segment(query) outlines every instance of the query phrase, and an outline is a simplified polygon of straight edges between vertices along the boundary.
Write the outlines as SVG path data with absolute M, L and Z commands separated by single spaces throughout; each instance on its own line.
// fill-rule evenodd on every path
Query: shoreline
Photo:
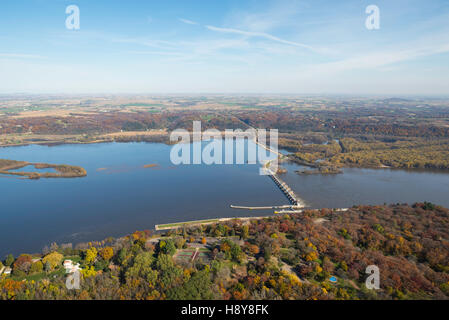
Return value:
M 193 227 L 203 225 L 213 225 L 211 224 L 226 222 L 236 220 L 242 221 L 259 220 L 267 218 L 274 217 L 270 215 L 270 216 L 247 217 L 239 217 L 207 219 L 199 220 L 195 220 L 183 222 L 179 222 L 164 224 L 156 224 L 154 231 L 163 231 L 177 229 L 185 227 Z
M 33 145 L 50 146 L 48 147 L 63 145 L 82 145 L 106 143 L 127 143 L 138 142 L 171 144 L 169 139 L 170 137 L 169 133 L 165 130 L 159 130 L 155 131 L 132 131 L 108 133 L 96 136 L 97 140 L 85 141 L 62 140 L 44 141 L 31 141 L 15 144 L 3 144 L 0 139 L 0 149 L 4 148 L 29 146 Z M 346 164 L 339 167 L 342 169 L 349 169 L 353 168 L 360 169 L 380 169 L 399 170 L 421 172 L 430 172 L 435 171 L 445 173 L 449 173 L 449 170 L 437 168 L 413 168 L 396 167 L 384 165 L 376 166 L 363 166 L 355 164 Z M 278 151 L 276 154 L 283 160 L 287 159 L 288 162 L 301 166 L 313 168 L 318 167 L 314 164 L 294 159 L 288 156 L 295 154 L 291 152 L 288 154 L 283 154 Z M 82 135 L 53 135 L 61 138 L 72 139 L 78 138 Z M 254 143 L 271 152 L 276 153 L 272 150 L 256 141 Z M 141 140 L 142 137 L 149 138 L 153 137 L 155 139 Z M 224 131 L 220 131 L 224 139 L 226 136 Z M 163 137 L 167 139 L 165 142 L 158 139 Z M 243 132 L 240 135 L 249 139 Z M 46 136 L 44 135 L 35 135 L 36 139 L 40 136 Z M 234 138 L 240 138 L 238 133 Z
M 25 138 L 24 142 L 12 144 L 5 144 L 0 139 L 0 148 L 15 147 L 34 145 L 42 145 L 51 146 L 77 144 L 95 144 L 100 143 L 115 142 L 119 139 L 123 139 L 130 138 L 130 140 L 125 142 L 141 142 L 136 139 L 134 140 L 131 138 L 140 138 L 144 137 L 148 138 L 153 137 L 155 138 L 166 137 L 169 143 L 169 136 L 167 130 L 158 130 L 156 131 L 136 131 L 116 132 L 96 135 L 92 136 L 92 140 L 84 141 L 78 140 L 85 138 L 86 134 L 58 135 L 28 135 L 28 140 L 26 140 L 27 135 L 19 136 Z M 157 142 L 155 141 L 146 141 L 149 142 Z
M 302 213 L 308 211 L 317 212 L 324 209 L 330 210 L 335 213 L 341 212 L 345 212 L 349 210 L 349 208 L 330 208 L 310 209 L 302 208 L 298 210 L 286 211 L 277 211 L 272 215 L 263 216 L 245 217 L 233 217 L 223 218 L 207 219 L 187 221 L 183 222 L 179 222 L 163 224 L 156 224 L 154 231 L 160 231 L 173 230 L 185 227 L 193 227 L 203 225 L 211 225 L 216 223 L 220 223 L 232 221 L 238 221 L 249 222 L 252 220 L 260 220 L 274 218 L 279 217 L 279 214 Z

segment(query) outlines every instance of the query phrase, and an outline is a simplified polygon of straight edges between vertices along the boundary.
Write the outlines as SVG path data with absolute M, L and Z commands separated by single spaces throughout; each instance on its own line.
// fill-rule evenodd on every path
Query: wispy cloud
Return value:
M 330 73 L 341 72 L 358 69 L 368 69 L 375 70 L 385 66 L 389 66 L 404 62 L 434 55 L 448 53 L 449 51 L 449 43 L 447 37 L 443 35 L 440 39 L 434 39 L 435 43 L 429 44 L 417 41 L 403 45 L 402 48 L 393 48 L 389 50 L 374 52 L 366 54 L 362 54 L 337 61 L 313 65 L 306 69 L 312 73 L 321 73 L 326 72 Z
M 186 24 L 194 25 L 198 25 L 198 23 L 194 21 L 186 19 L 180 18 L 178 20 Z
M 206 28 L 212 31 L 223 33 L 227 33 L 243 35 L 249 37 L 254 37 L 263 38 L 284 44 L 299 47 L 305 48 L 309 50 L 316 51 L 313 47 L 302 43 L 286 40 L 267 33 L 262 32 L 258 32 L 246 31 L 237 29 L 229 28 L 224 28 L 207 25 Z
M 182 56 L 183 54 L 184 53 L 177 52 L 159 51 L 128 51 L 125 53 L 140 55 L 150 55 L 169 56 Z
M 176 47 L 178 43 L 169 41 L 155 39 L 139 38 L 128 37 L 124 36 L 121 36 L 117 37 L 113 36 L 111 37 L 105 37 L 105 40 L 107 40 L 111 42 L 120 43 L 127 43 L 139 45 L 148 47 L 157 48 L 165 48 Z
M 27 59 L 45 59 L 46 57 L 38 55 L 31 54 L 13 53 L 0 53 L 0 57 L 3 58 L 8 58 Z

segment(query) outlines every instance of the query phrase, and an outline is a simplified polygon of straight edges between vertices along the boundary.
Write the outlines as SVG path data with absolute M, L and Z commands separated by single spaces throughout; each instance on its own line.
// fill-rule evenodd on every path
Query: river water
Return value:
M 51 179 L 29 180 L 11 176 L 0 176 L 0 258 L 8 253 L 37 252 L 52 242 L 63 243 L 75 243 L 94 240 L 101 240 L 109 236 L 121 236 L 137 230 L 153 229 L 155 224 L 223 217 L 269 215 L 274 211 L 251 211 L 231 209 L 229 205 L 252 206 L 267 206 L 288 204 L 286 198 L 268 177 L 259 175 L 260 165 L 173 165 L 170 159 L 171 146 L 155 143 L 106 143 L 98 144 L 46 146 L 33 145 L 20 147 L 0 148 L 0 158 L 57 164 L 66 164 L 82 166 L 87 170 L 87 177 L 74 179 Z M 293 164 L 286 164 L 289 173 L 281 176 L 310 207 L 347 207 L 357 204 L 377 204 L 403 202 L 429 201 L 449 207 L 449 174 L 442 172 L 418 172 L 394 170 L 345 169 L 345 174 L 323 176 L 319 175 L 301 176 L 294 173 L 299 167 Z M 250 141 L 250 148 L 257 147 Z M 156 165 L 145 169 L 144 165 Z

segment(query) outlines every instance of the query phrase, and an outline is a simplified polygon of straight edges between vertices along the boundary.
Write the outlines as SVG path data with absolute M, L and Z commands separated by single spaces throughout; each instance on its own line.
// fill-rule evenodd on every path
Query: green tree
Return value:
M 209 273 L 203 270 L 195 273 L 188 281 L 181 286 L 172 288 L 168 290 L 167 294 L 167 298 L 171 300 L 209 300 L 214 298 L 211 288 L 212 284 Z
M 125 247 L 120 250 L 117 256 L 117 260 L 118 264 L 124 266 L 125 268 L 128 264 L 128 261 L 129 253 L 127 248 Z
M 240 246 L 236 244 L 232 244 L 234 245 L 232 246 L 230 252 L 232 260 L 236 261 L 237 262 L 241 262 L 242 256 L 243 254 Z
M 265 261 L 269 261 L 271 257 L 272 253 L 272 250 L 270 245 L 266 245 L 263 249 L 264 257 Z
M 247 239 L 249 235 L 249 229 L 248 225 L 243 225 L 242 230 L 242 239 Z
M 175 240 L 175 244 L 176 248 L 181 249 L 183 248 L 186 242 L 185 238 L 181 237 L 177 237 Z
M 160 271 L 160 275 L 159 278 L 164 288 L 169 288 L 179 283 L 182 278 L 183 274 L 183 270 L 175 265 L 173 259 L 170 255 L 164 254 L 159 254 L 158 258 L 156 262 L 156 269 Z
M 164 254 L 160 254 L 156 262 L 156 268 L 161 271 L 167 270 L 168 269 L 174 266 L 174 262 L 172 257 L 168 255 Z
M 108 261 L 104 260 L 100 259 L 102 260 L 97 260 L 94 265 L 96 270 L 101 270 L 106 271 L 108 269 L 108 265 L 109 265 Z
M 49 261 L 47 261 L 44 266 L 44 269 L 46 273 L 51 272 L 52 269 L 51 264 Z
M 6 259 L 5 261 L 5 265 L 9 267 L 13 264 L 15 260 L 13 255 L 11 254 L 9 254 Z
M 38 261 L 34 263 L 31 266 L 30 270 L 30 274 L 40 273 L 42 272 L 44 267 L 42 262 L 40 261 Z
M 135 257 L 133 264 L 126 272 L 126 278 L 135 278 L 140 277 L 148 281 L 150 285 L 154 285 L 157 279 L 158 273 L 157 271 L 152 269 L 152 267 L 154 260 L 153 256 L 148 252 L 142 252 Z
M 169 288 L 180 285 L 181 284 L 183 275 L 183 269 L 179 267 L 174 266 L 163 270 L 161 273 L 160 277 L 160 281 L 164 288 Z
M 166 254 L 172 256 L 176 253 L 176 247 L 174 241 L 171 239 L 170 239 L 163 241 L 165 240 L 160 241 L 159 245 L 160 251 L 164 254 Z

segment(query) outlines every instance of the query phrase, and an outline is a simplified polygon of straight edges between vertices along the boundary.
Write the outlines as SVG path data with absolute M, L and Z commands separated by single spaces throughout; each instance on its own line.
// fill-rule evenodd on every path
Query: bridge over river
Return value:
M 274 160 L 267 161 L 262 168 L 265 172 L 274 182 L 281 191 L 286 197 L 290 203 L 290 205 L 275 206 L 265 207 L 249 207 L 237 206 L 231 205 L 231 208 L 240 209 L 256 210 L 271 209 L 288 209 L 297 210 L 304 207 L 300 199 L 287 184 L 278 177 L 277 172 L 277 166 L 272 166 L 272 162 L 277 162 L 285 156 L 276 150 L 272 149 L 266 145 L 261 143 L 254 137 L 254 142 L 261 147 L 265 149 L 273 154 L 276 154 L 278 158 Z

